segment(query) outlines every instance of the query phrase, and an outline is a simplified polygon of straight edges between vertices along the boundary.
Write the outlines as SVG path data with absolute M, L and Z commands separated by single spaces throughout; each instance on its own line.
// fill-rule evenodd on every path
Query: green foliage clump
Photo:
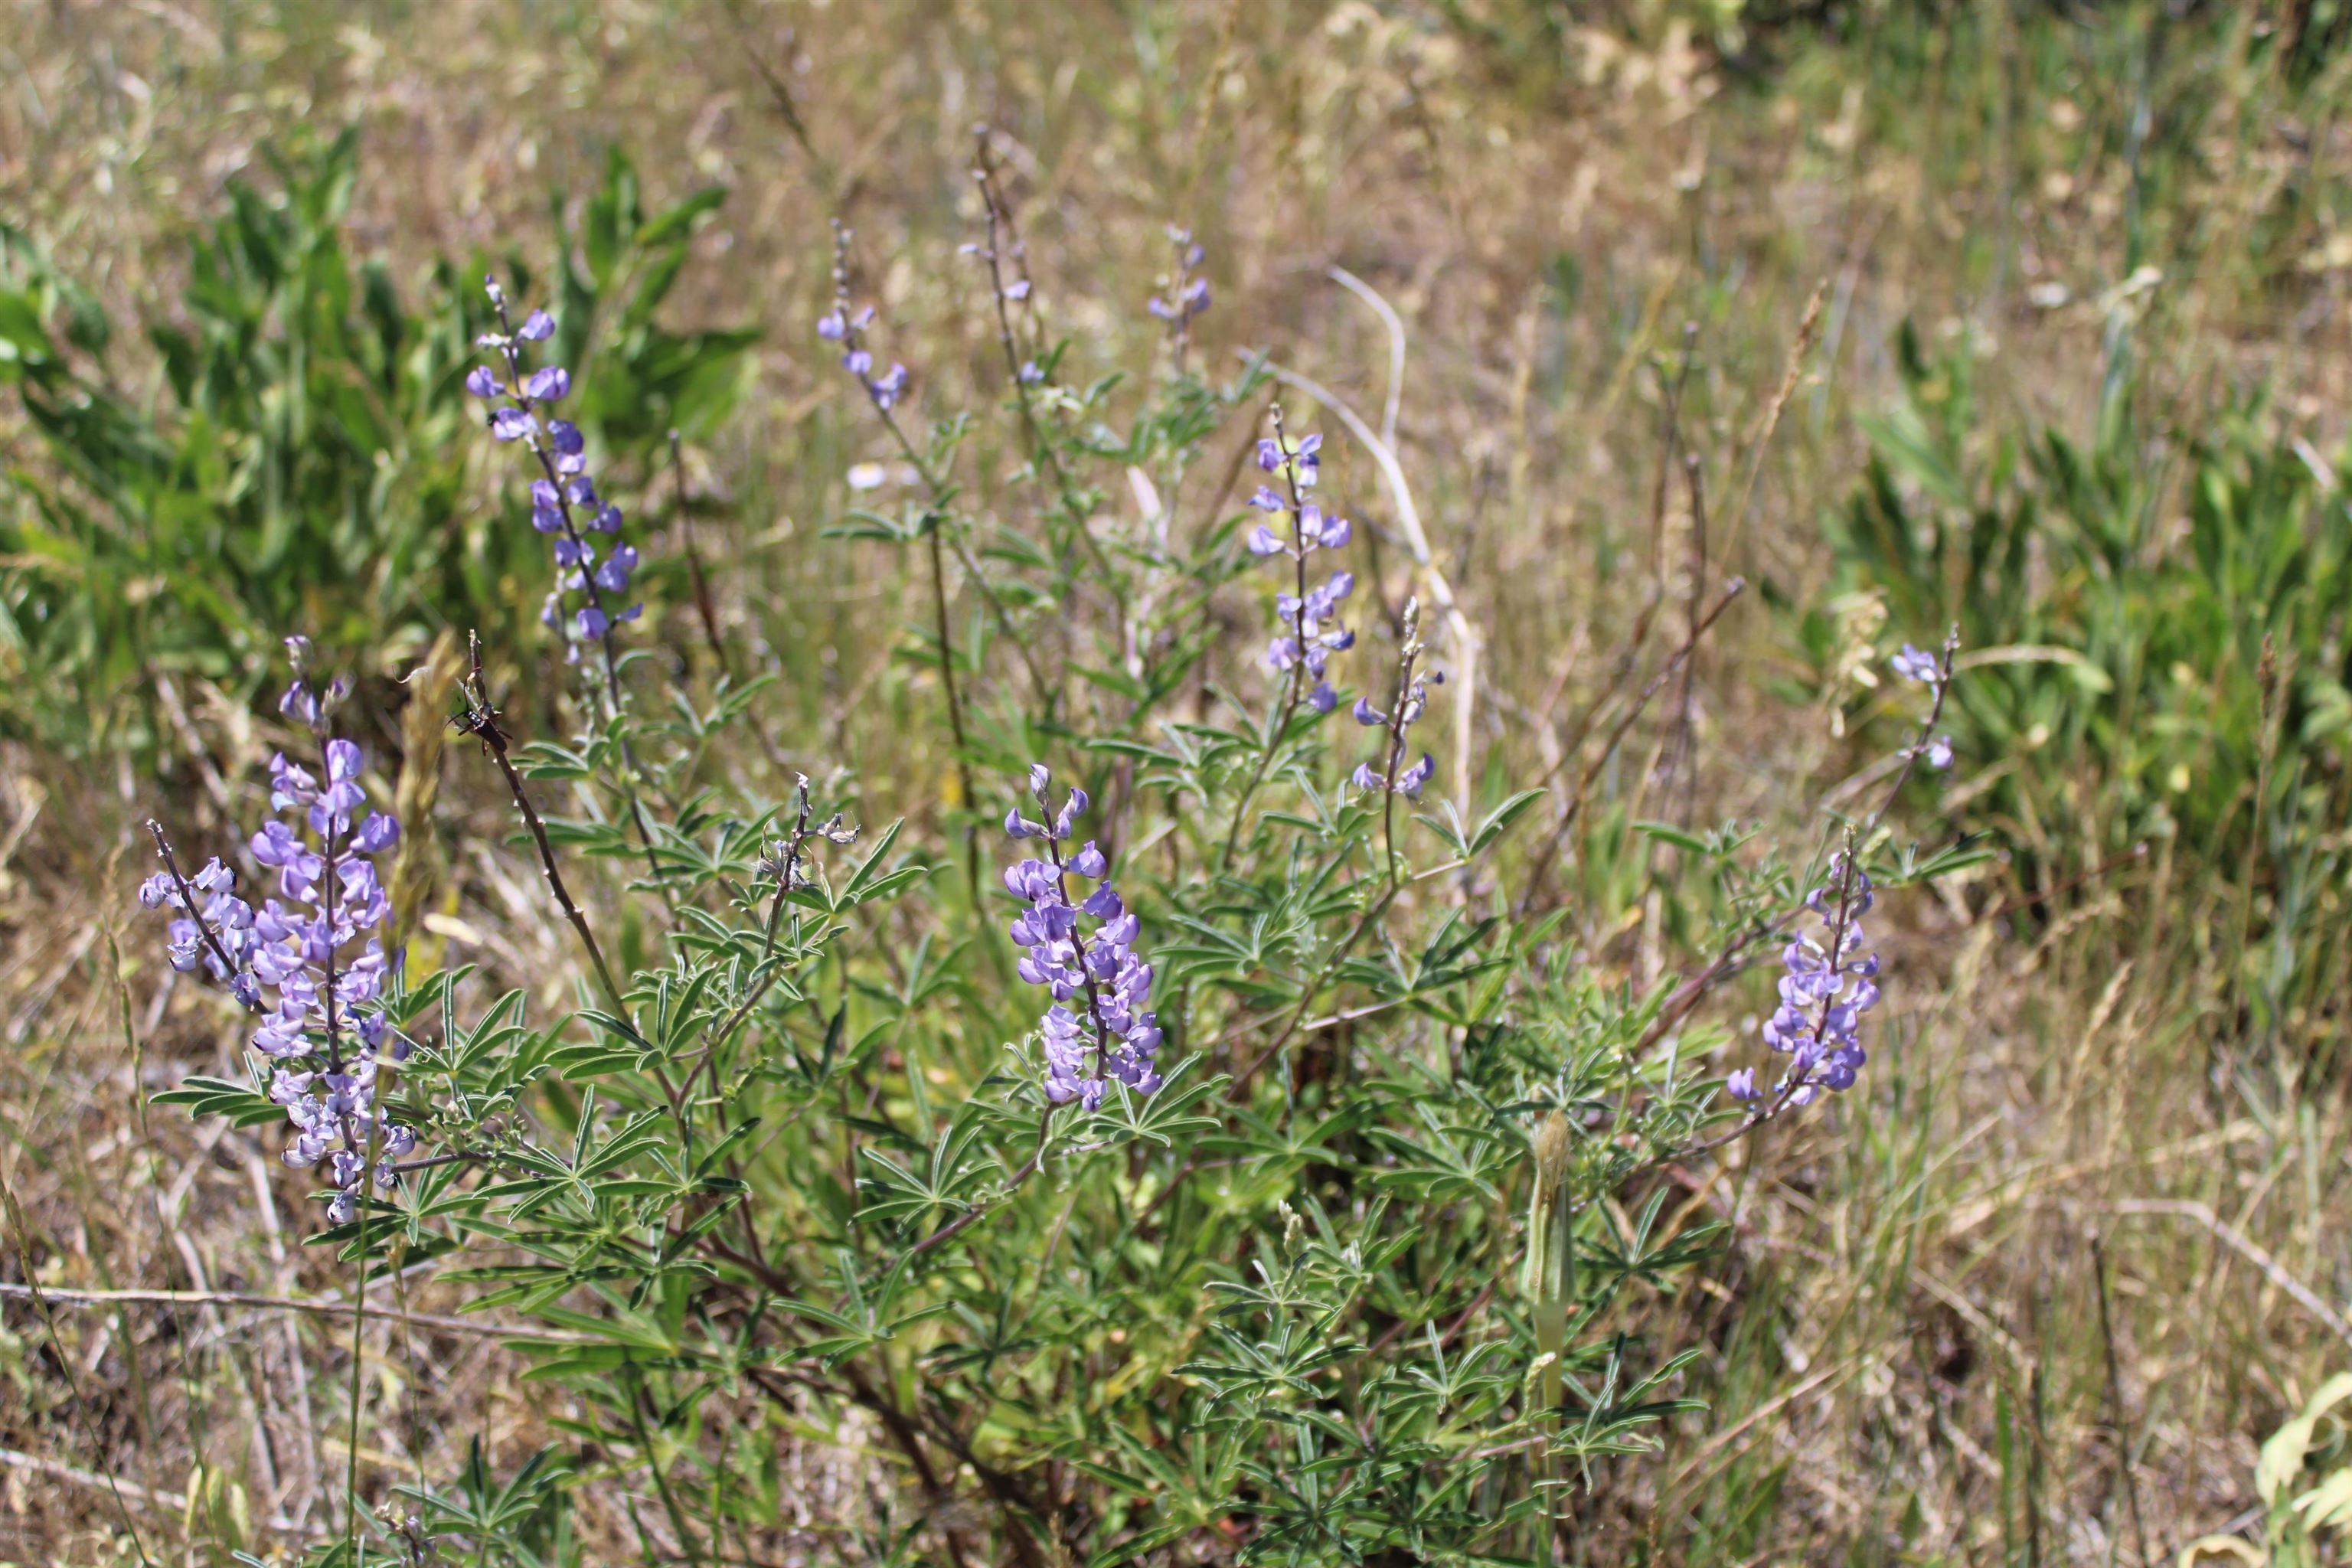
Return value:
M 2014 436 L 1998 420 L 1988 440 L 1965 347 L 1931 358 L 1906 326 L 1897 347 L 1906 396 L 1885 416 L 1864 421 L 1874 450 L 1866 478 L 1832 531 L 1853 585 L 1878 593 L 1898 625 L 1959 623 L 1971 634 L 1948 711 L 1956 749 L 1981 773 L 1964 786 L 1967 814 L 2020 856 L 2028 885 L 2049 885 L 2148 843 L 2215 882 L 2254 879 L 2270 913 L 2256 924 L 2319 942 L 2314 906 L 2342 882 L 2345 855 L 2335 833 L 2352 788 L 2352 698 L 2344 614 L 2352 597 L 2352 512 L 2334 471 L 2302 437 L 2278 430 L 2256 402 L 2232 407 L 2191 430 L 2168 429 L 2147 416 L 2142 375 L 2120 340 L 2087 443 L 2052 426 Z M 2317 983 L 2316 952 L 2293 943 L 2262 965 L 2256 991 L 2273 1020 Z M 1826 664 L 1836 636 L 1816 611 L 1801 630 L 1809 654 Z
M 486 505 L 468 480 L 478 409 L 461 386 L 486 313 L 449 262 L 433 268 L 423 309 L 409 307 L 381 259 L 355 260 L 346 226 L 359 169 L 359 139 L 349 131 L 326 146 L 271 153 L 275 191 L 241 178 L 226 185 L 226 210 L 189 237 L 178 306 L 143 330 L 152 361 L 134 363 L 101 304 L 21 230 L 0 226 L 0 384 L 13 389 L 40 442 L 7 472 L 0 514 L 0 731 L 31 736 L 64 754 L 153 748 L 173 731 L 157 705 L 157 680 L 211 683 L 247 701 L 261 691 L 277 639 L 299 630 L 345 667 L 372 672 L 448 626 L 509 635 L 536 612 L 540 544 L 514 510 Z M 631 164 L 615 153 L 557 273 L 569 348 L 598 342 L 575 421 L 642 471 L 656 458 L 667 429 L 706 430 L 734 404 L 751 332 L 673 332 L 653 319 L 685 264 L 693 226 L 723 195 L 709 189 L 648 216 Z M 152 371 L 152 395 L 131 390 Z

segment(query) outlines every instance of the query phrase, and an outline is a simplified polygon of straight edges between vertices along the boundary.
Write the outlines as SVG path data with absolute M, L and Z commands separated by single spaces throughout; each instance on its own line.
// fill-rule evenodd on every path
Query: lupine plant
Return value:
M 1265 399 L 1262 361 L 1220 384 L 1192 368 L 1213 315 L 1206 255 L 1176 229 L 1149 374 L 1076 384 L 984 135 L 973 169 L 987 226 L 971 244 L 1004 353 L 998 408 L 932 408 L 901 364 L 882 364 L 850 233 L 836 230 L 834 301 L 814 327 L 855 385 L 845 410 L 918 475 L 902 512 L 850 512 L 837 535 L 923 549 L 925 617 L 910 649 L 940 696 L 935 762 L 961 784 L 945 814 L 864 835 L 824 784 L 712 765 L 715 747 L 759 717 L 764 684 L 665 675 L 620 642 L 665 636 L 659 605 L 638 617 L 618 508 L 594 487 L 588 440 L 557 416 L 571 378 L 532 356 L 559 329 L 545 310 L 499 318 L 472 378 L 490 439 L 528 452 L 531 524 L 552 541 L 546 632 L 583 670 L 572 738 L 518 740 L 476 658 L 456 713 L 580 958 L 568 1009 L 541 1013 L 469 968 L 418 973 L 379 940 L 390 818 L 365 814 L 361 752 L 331 730 L 339 691 L 299 672 L 283 713 L 320 760 L 272 763 L 273 820 L 245 849 L 281 893 L 255 910 L 226 858 L 187 876 L 161 830 L 146 902 L 173 911 L 169 953 L 255 1015 L 247 1080 L 202 1079 L 162 1098 L 246 1121 L 290 1121 L 289 1162 L 328 1173 L 321 1242 L 361 1270 L 434 1264 L 563 1396 L 565 1442 L 504 1470 L 478 1447 L 446 1478 L 353 1463 L 346 1515 L 317 1562 L 601 1563 L 562 1521 L 582 1489 L 610 1488 L 635 1538 L 605 1548 L 648 1563 L 769 1562 L 793 1542 L 776 1450 L 812 1438 L 879 1454 L 871 1533 L 843 1559 L 988 1563 L 1574 1560 L 1582 1497 L 1606 1459 L 1651 1454 L 1669 1436 L 1690 1349 L 1644 1340 L 1633 1307 L 1709 1254 L 1711 1225 L 1668 1223 L 1663 1173 L 1857 1084 L 1880 973 L 1859 921 L 1877 893 L 1950 860 L 1890 851 L 1885 818 L 1917 757 L 1933 761 L 1953 653 L 1899 656 L 1933 702 L 1879 813 L 1834 825 L 1807 879 L 1739 827 L 1684 837 L 1712 879 L 1715 956 L 1641 993 L 1606 984 L 1553 910 L 1513 911 L 1504 848 L 1543 792 L 1424 804 L 1436 764 L 1412 739 L 1444 677 L 1406 578 L 1366 582 L 1363 643 L 1339 619 L 1360 584 L 1337 559 L 1359 530 L 1326 499 L 1353 465 Z M 1781 1001 L 1760 1041 L 1785 1064 L 1773 1079 L 1700 1006 L 1779 944 Z M 1262 483 L 1242 506 L 1192 479 L 1213 442 L 1254 458 Z M 1002 418 L 1018 467 L 982 487 L 969 432 Z M 1001 828 L 1010 851 L 998 879 L 940 875 Z M 1225 636 L 1223 610 L 1254 599 L 1274 624 L 1270 641 Z

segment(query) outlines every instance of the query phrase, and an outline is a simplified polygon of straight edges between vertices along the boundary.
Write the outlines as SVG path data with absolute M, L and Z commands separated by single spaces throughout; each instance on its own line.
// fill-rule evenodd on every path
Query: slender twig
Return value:
M 70 1289 L 0 1282 L 0 1298 L 39 1299 L 58 1307 L 148 1304 L 174 1307 L 236 1306 L 264 1310 L 331 1317 L 350 1316 L 361 1310 L 352 1301 L 338 1299 L 285 1297 L 243 1291 L 153 1289 Z M 415 1325 L 462 1335 L 581 1345 L 606 1342 L 596 1335 L 569 1331 L 489 1322 L 467 1317 L 412 1313 L 410 1320 Z
M 2143 1566 L 2152 1563 L 2126 1426 L 2123 1389 L 2110 1305 L 2107 1268 L 2102 1237 L 2095 1232 L 2089 1240 L 2093 1257 L 2109 1403 L 2114 1427 L 2117 1472 L 2125 1486 L 2139 1557 Z
M 1059 1106 L 1049 1104 L 1041 1115 L 1036 1146 L 1029 1157 L 1007 1177 L 999 1200 L 1021 1186 L 1042 1168 L 1049 1140 L 1053 1117 Z M 907 1258 L 919 1256 L 946 1243 L 978 1221 L 989 1210 L 985 1205 L 976 1204 L 961 1215 L 931 1232 L 908 1250 Z
M 768 90 L 772 109 L 817 174 L 820 185 L 829 190 L 834 183 L 830 166 L 816 150 L 789 84 L 756 46 L 738 0 L 731 0 L 724 6 L 736 28 L 738 45 Z
M 1699 660 L 1695 657 L 1684 661 L 1676 701 L 1675 740 L 1668 772 L 1679 773 L 1685 804 L 1680 818 L 1686 828 L 1696 805 L 1699 770 L 1693 716 L 1694 690 Z M 1709 563 L 1706 513 L 1703 466 L 1696 453 L 1685 457 L 1685 474 L 1692 520 L 1691 581 L 1686 601 L 1689 634 L 1695 637 L 1706 592 Z
M 183 907 L 197 929 L 205 944 L 228 974 L 234 974 L 239 967 L 229 954 L 221 940 L 203 913 L 193 889 L 176 860 L 176 856 L 159 821 L 150 817 L 146 824 L 159 856 L 173 883 Z
M 989 274 L 1000 344 L 1034 464 L 1049 471 L 1059 500 L 1092 559 L 1105 575 L 1107 588 L 1115 583 L 1114 567 L 1089 529 L 1057 448 L 1048 440 L 1036 414 L 1030 384 L 1024 374 L 1024 357 L 1011 321 L 1009 286 L 1003 275 L 1003 252 L 1008 245 L 1018 262 L 1022 251 L 1009 207 L 996 185 L 989 131 L 985 124 L 977 128 L 973 178 L 983 203 L 988 238 L 982 255 Z M 1126 639 L 1124 596 L 1115 591 L 1110 594 L 1118 642 Z M 1034 289 L 1022 262 L 1021 299 L 1030 301 Z
M 1814 287 L 1785 363 L 1782 377 L 1751 439 L 1744 479 L 1728 512 L 1728 531 L 1720 556 L 1728 566 L 1733 563 L 1735 548 L 1744 529 L 1749 504 L 1766 456 L 1784 410 L 1802 374 L 1803 363 L 1814 342 L 1829 285 L 1825 279 Z
M 689 499 L 679 432 L 672 427 L 667 435 L 675 485 L 677 525 L 681 547 L 687 562 L 695 605 L 707 644 L 721 673 L 732 676 L 732 662 L 719 629 L 714 602 L 690 516 Z
M 1699 329 L 1696 322 L 1685 322 L 1682 333 L 1682 351 L 1677 373 L 1671 382 L 1664 383 L 1660 446 L 1654 480 L 1650 523 L 1652 552 L 1651 569 L 1654 579 L 1663 574 L 1663 540 L 1664 517 L 1675 458 L 1680 448 L 1680 418 L 1684 395 L 1692 372 Z
M 2168 1199 L 2126 1199 L 2114 1204 L 2115 1212 L 2132 1215 L 2159 1215 L 2186 1219 L 2200 1226 L 2221 1242 L 2243 1258 L 2274 1285 L 2348 1346 L 2352 1346 L 2352 1322 L 2290 1271 L 2276 1258 L 2218 1216 L 2210 1207 L 2194 1201 Z
M 499 768 L 536 847 L 542 870 L 558 907 L 579 938 L 607 997 L 624 1016 L 627 1011 L 624 995 L 586 920 L 567 889 L 543 822 L 509 754 L 509 738 L 499 724 L 499 712 L 488 702 L 482 678 L 478 635 L 471 637 L 472 670 L 464 686 L 467 710 L 452 721 L 457 728 L 478 738 Z
M 115 1490 L 118 1498 L 138 1502 L 146 1508 L 185 1515 L 189 1500 L 182 1494 L 113 1479 L 110 1475 L 89 1471 L 59 1461 L 12 1449 L 0 1448 L 0 1467 L 69 1484 Z M 276 1513 L 256 1521 L 277 1532 L 299 1532 L 307 1528 L 302 1522 Z

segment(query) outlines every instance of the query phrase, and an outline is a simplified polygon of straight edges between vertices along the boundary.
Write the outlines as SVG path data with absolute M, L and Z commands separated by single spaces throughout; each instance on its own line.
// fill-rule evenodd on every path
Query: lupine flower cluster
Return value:
M 352 1217 L 372 1142 L 377 1152 L 376 1181 L 387 1188 L 398 1179 L 394 1163 L 415 1148 L 415 1130 L 375 1118 L 375 1055 L 390 1033 L 376 1001 L 397 958 L 386 952 L 381 935 L 391 908 L 372 859 L 397 843 L 399 824 L 386 813 L 365 811 L 361 747 L 326 733 L 340 683 L 321 697 L 300 673 L 307 646 L 291 638 L 298 677 L 280 702 L 281 712 L 307 725 L 322 742 L 320 773 L 278 754 L 271 762 L 272 806 L 286 816 L 265 822 L 247 846 L 255 861 L 277 873 L 280 893 L 256 908 L 235 893 L 236 877 L 216 857 L 187 879 L 156 830 L 165 867 L 140 889 L 142 905 L 179 911 L 171 926 L 170 960 L 182 972 L 203 968 L 261 1018 L 251 1045 L 276 1063 L 269 1097 L 285 1109 L 297 1135 L 282 1157 L 296 1169 L 324 1164 L 334 1193 L 328 1212 L 335 1224 Z M 405 1043 L 394 1040 L 395 1060 Z
M 1151 297 L 1146 309 L 1154 317 L 1180 330 L 1188 326 L 1191 320 L 1207 310 L 1213 300 L 1207 279 L 1193 276 L 1193 269 L 1201 264 L 1204 253 L 1188 230 L 1171 226 L 1167 231 L 1176 259 L 1163 294 Z
M 541 469 L 531 484 L 533 527 L 552 538 L 559 574 L 542 610 L 542 621 L 566 638 L 571 657 L 576 659 L 580 645 L 604 641 L 614 626 L 638 618 L 642 604 L 614 612 L 609 605 L 626 597 L 639 552 L 615 537 L 601 555 L 590 534 L 617 536 L 625 521 L 622 510 L 601 497 L 586 468 L 583 437 L 575 424 L 543 414 L 572 389 L 570 373 L 561 366 L 524 367 L 526 345 L 545 342 L 554 331 L 553 319 L 543 310 L 532 310 L 519 328 L 510 325 L 504 291 L 494 279 L 486 280 L 486 290 L 500 322 L 499 331 L 479 336 L 478 346 L 499 356 L 506 380 L 488 365 L 478 365 L 466 381 L 469 392 L 493 405 L 490 431 L 501 442 L 523 442 Z
M 1413 764 L 1403 765 L 1410 729 L 1425 712 L 1428 686 L 1444 684 L 1443 671 L 1418 674 L 1416 667 L 1423 648 L 1418 637 L 1419 610 L 1417 599 L 1408 600 L 1403 616 L 1404 633 L 1394 710 L 1387 713 L 1372 706 L 1367 697 L 1359 697 L 1352 712 L 1359 725 L 1386 730 L 1391 743 L 1383 748 L 1384 766 L 1368 761 L 1357 766 L 1350 780 L 1360 790 L 1396 792 L 1416 801 L 1433 773 L 1433 760 L 1426 751 Z
M 990 270 L 992 288 L 1006 304 L 1024 304 L 1033 295 L 1033 282 L 1026 275 L 1007 279 L 1003 276 L 1002 260 L 994 247 L 967 241 L 959 247 L 959 255 L 981 260 Z M 1034 356 L 1022 356 L 1016 371 L 1017 380 L 1024 386 L 1034 386 L 1045 381 L 1045 372 Z M 1013 335 L 1009 312 L 999 318 L 1009 342 Z M 841 313 L 838 306 L 835 312 L 820 321 L 820 334 L 824 335 L 834 317 Z M 1016 239 L 1011 247 L 1016 263 L 1021 258 L 1021 245 Z M 873 314 L 869 308 L 859 314 L 869 320 Z M 994 203 L 992 194 L 986 198 Z
M 1013 372 L 1022 387 L 1034 386 L 1045 381 L 1046 373 L 1035 358 L 1015 344 L 1021 336 L 1014 329 L 1011 306 L 1032 308 L 1033 282 L 1027 272 L 1025 244 L 1012 226 L 1011 216 L 993 183 L 987 136 L 982 131 L 979 163 L 971 173 L 988 216 L 989 243 L 967 242 L 958 247 L 958 255 L 980 260 L 987 270 L 1000 331 L 1009 361 L 1018 361 Z
M 1871 879 L 1845 849 L 1832 857 L 1825 881 L 1808 894 L 1805 904 L 1821 918 L 1824 940 L 1801 934 L 1783 951 L 1779 1007 L 1761 1027 L 1769 1047 L 1790 1058 L 1785 1072 L 1768 1092 L 1751 1068 L 1731 1073 L 1727 1089 L 1735 1099 L 1754 1104 L 1770 1099 L 1772 1105 L 1811 1103 L 1823 1088 L 1837 1092 L 1852 1087 L 1867 1058 L 1859 1037 L 1860 1017 L 1880 1000 L 1878 956 L 1868 949 L 1860 921 L 1875 900 Z
M 1939 712 L 1947 681 L 1946 668 L 1937 657 L 1906 642 L 1890 664 L 1899 677 L 1928 686 L 1936 710 Z M 1951 766 L 1952 748 L 1948 735 L 1939 734 L 1922 740 L 1916 752 L 1934 768 L 1941 770 Z M 1927 727 L 1933 725 L 1932 714 Z
M 878 410 L 887 414 L 906 389 L 908 375 L 904 365 L 894 362 L 885 374 L 874 375 L 874 358 L 863 337 L 877 314 L 871 304 L 853 310 L 849 300 L 847 255 L 852 231 L 835 223 L 835 306 L 815 324 L 819 338 L 841 348 L 840 366 L 856 378 Z
M 1352 537 L 1352 524 L 1346 518 L 1331 517 L 1307 497 L 1318 481 L 1320 435 L 1307 435 L 1293 447 L 1283 435 L 1277 415 L 1276 436 L 1259 441 L 1256 457 L 1261 471 L 1287 479 L 1288 498 L 1262 483 L 1254 493 L 1250 504 L 1265 512 L 1290 514 L 1293 537 L 1286 542 L 1268 524 L 1259 523 L 1247 537 L 1246 549 L 1259 556 L 1286 555 L 1295 563 L 1295 591 L 1276 595 L 1276 616 L 1284 630 L 1270 642 L 1264 659 L 1276 672 L 1300 671 L 1316 684 L 1306 692 L 1306 701 L 1319 713 L 1331 712 L 1339 697 L 1324 677 L 1329 655 L 1351 647 L 1355 635 L 1339 622 L 1339 604 L 1351 595 L 1355 578 L 1347 569 L 1337 569 L 1323 584 L 1310 589 L 1307 583 L 1307 559 L 1313 552 L 1343 548 Z
M 1066 853 L 1088 802 L 1085 790 L 1072 787 L 1058 813 L 1049 805 L 1050 773 L 1039 763 L 1030 769 L 1029 784 L 1041 818 L 1024 818 L 1017 806 L 1007 812 L 1004 829 L 1015 841 L 1043 840 L 1046 857 L 1017 860 L 1004 870 L 1004 885 L 1029 906 L 1011 924 L 1012 940 L 1026 950 L 1015 967 L 1024 982 L 1049 989 L 1054 1000 L 1040 1022 L 1046 1053 L 1046 1094 L 1056 1105 L 1076 1099 L 1089 1110 L 1098 1106 L 1113 1079 L 1145 1095 L 1160 1086 L 1154 1060 L 1163 1036 L 1148 1004 L 1155 970 L 1133 951 L 1139 923 L 1109 882 L 1108 859 L 1094 841 Z M 1070 875 L 1098 883 L 1093 892 L 1073 904 L 1068 885 Z

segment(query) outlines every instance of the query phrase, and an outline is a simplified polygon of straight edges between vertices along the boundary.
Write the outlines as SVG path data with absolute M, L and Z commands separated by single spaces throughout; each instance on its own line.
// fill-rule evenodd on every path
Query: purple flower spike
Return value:
M 1004 885 L 1028 906 L 1011 924 L 1012 939 L 1024 949 L 1015 969 L 1025 983 L 1045 989 L 1053 999 L 1038 1023 L 1045 1066 L 1044 1089 L 1050 1102 L 1097 1109 L 1113 1079 L 1138 1094 L 1150 1094 L 1161 1083 L 1154 1060 L 1162 1037 L 1154 1012 L 1146 1011 L 1155 971 L 1133 952 L 1140 925 L 1108 880 L 1108 858 L 1093 840 L 1066 858 L 1062 847 L 1088 805 L 1084 791 L 1073 790 L 1049 829 L 1010 810 L 1005 824 L 1013 838 L 1045 838 L 1047 858 L 1018 860 L 1005 868 Z M 1073 873 L 1100 884 L 1081 901 L 1073 904 L 1066 881 Z M 1051 776 L 1041 763 L 1030 769 L 1031 793 L 1044 805 Z
M 1339 621 L 1339 605 L 1352 593 L 1353 574 L 1341 569 L 1320 586 L 1309 590 L 1276 593 L 1275 607 L 1279 628 L 1264 657 L 1269 668 L 1293 677 L 1286 702 L 1305 701 L 1318 712 L 1328 713 L 1337 706 L 1338 694 L 1324 678 L 1329 656 L 1353 646 L 1353 633 Z M 1297 563 L 1292 580 L 1294 590 L 1302 588 L 1306 556 L 1318 548 L 1333 548 L 1349 536 L 1343 523 L 1336 531 L 1321 509 L 1298 496 L 1307 484 L 1319 437 L 1310 435 L 1291 446 L 1276 423 L 1276 435 L 1259 440 L 1257 465 L 1269 474 L 1288 470 L 1289 499 L 1270 484 L 1257 487 L 1251 504 L 1273 514 L 1289 513 L 1290 537 L 1286 542 L 1269 523 L 1257 525 L 1247 537 L 1244 545 L 1253 555 L 1287 555 Z
M 375 1106 L 375 1048 L 394 1033 L 376 1004 L 399 969 L 399 955 L 386 952 L 381 933 L 391 918 L 390 902 L 373 859 L 399 842 L 399 824 L 385 812 L 364 812 L 364 755 L 353 742 L 322 733 L 341 683 L 316 696 L 299 668 L 288 701 L 323 738 L 318 775 L 279 755 L 272 763 L 272 807 L 295 816 L 267 819 L 249 838 L 253 860 L 278 872 L 282 894 L 254 904 L 236 895 L 236 876 L 216 858 L 184 881 L 157 829 L 167 869 L 142 883 L 142 903 L 173 910 L 166 955 L 176 969 L 207 974 L 257 1016 L 252 1048 L 277 1063 L 268 1092 L 294 1131 L 283 1158 L 291 1167 L 324 1169 L 332 1191 L 329 1219 L 349 1216 L 371 1147 L 390 1162 L 415 1147 L 415 1131 L 381 1120 Z M 397 1166 L 379 1162 L 385 1177 L 397 1182 Z
M 587 469 L 584 437 L 576 424 L 559 418 L 541 419 L 544 407 L 568 397 L 573 387 L 569 371 L 559 365 L 527 366 L 525 347 L 551 338 L 555 323 L 544 310 L 533 310 L 518 330 L 486 334 L 480 342 L 503 362 L 504 381 L 491 365 L 478 366 L 467 378 L 468 388 L 484 398 L 505 398 L 491 412 L 491 432 L 499 441 L 527 441 L 536 469 L 530 483 L 530 521 L 535 531 L 549 536 L 558 572 L 540 619 L 566 641 L 566 659 L 578 660 L 583 644 L 605 639 L 614 627 L 636 617 L 641 605 L 614 612 L 605 596 L 625 596 L 639 558 L 632 548 L 616 542 L 608 547 L 591 546 L 584 535 L 619 533 L 623 513 L 602 500 Z M 506 297 L 494 282 L 488 293 L 503 329 L 508 320 Z
M 1859 919 L 1875 900 L 1870 878 L 1842 851 L 1832 858 L 1825 881 L 1808 894 L 1804 903 L 1820 916 L 1824 936 L 1797 938 L 1783 951 L 1779 1007 L 1761 1026 L 1767 1047 L 1790 1058 L 1789 1067 L 1769 1093 L 1773 1106 L 1807 1104 L 1822 1091 L 1841 1092 L 1853 1085 L 1868 1057 L 1858 1037 L 1861 1019 L 1880 999 L 1877 955 L 1868 951 Z M 1766 1098 L 1759 1090 L 1738 1098 L 1759 1101 Z

